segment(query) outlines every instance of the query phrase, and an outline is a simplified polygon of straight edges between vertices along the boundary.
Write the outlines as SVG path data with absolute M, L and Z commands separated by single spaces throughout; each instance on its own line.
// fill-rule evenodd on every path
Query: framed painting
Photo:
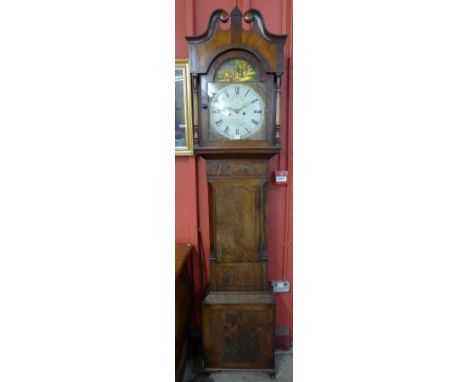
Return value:
M 190 76 L 188 60 L 179 60 L 181 59 L 175 61 L 175 156 L 189 155 L 193 155 L 192 122 L 192 112 L 191 91 Z

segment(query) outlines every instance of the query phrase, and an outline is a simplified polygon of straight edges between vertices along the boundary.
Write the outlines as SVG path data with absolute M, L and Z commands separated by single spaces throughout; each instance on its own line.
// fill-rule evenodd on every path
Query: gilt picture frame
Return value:
M 192 105 L 191 90 L 190 75 L 188 59 L 176 59 L 175 62 L 175 156 L 186 156 L 193 155 L 192 118 Z

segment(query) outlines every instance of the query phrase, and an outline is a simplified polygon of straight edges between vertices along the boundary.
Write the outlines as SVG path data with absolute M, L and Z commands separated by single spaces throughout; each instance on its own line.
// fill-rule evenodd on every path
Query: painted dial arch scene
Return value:
M 234 83 L 225 86 L 219 89 L 213 96 L 210 101 L 210 127 L 225 139 L 234 140 L 247 139 L 255 136 L 258 132 L 264 128 L 265 110 L 264 100 L 253 87 L 246 84 Z

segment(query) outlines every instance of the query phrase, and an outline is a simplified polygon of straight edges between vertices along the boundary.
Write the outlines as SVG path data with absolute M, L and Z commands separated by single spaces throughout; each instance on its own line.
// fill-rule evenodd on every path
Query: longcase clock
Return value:
M 207 371 L 250 369 L 274 373 L 275 367 L 274 347 L 276 306 L 274 297 L 270 290 L 267 272 L 268 258 L 267 236 L 268 212 L 269 159 L 280 151 L 280 80 L 283 73 L 284 47 L 287 36 L 270 34 L 265 27 L 261 14 L 254 9 L 243 13 L 235 7 L 230 14 L 219 9 L 211 15 L 207 31 L 201 35 L 188 37 L 193 97 L 193 130 L 195 154 L 206 158 L 210 223 L 210 289 L 203 302 L 203 339 L 205 367 Z M 219 24 L 229 22 L 231 26 L 225 30 Z M 249 27 L 243 29 L 243 22 Z

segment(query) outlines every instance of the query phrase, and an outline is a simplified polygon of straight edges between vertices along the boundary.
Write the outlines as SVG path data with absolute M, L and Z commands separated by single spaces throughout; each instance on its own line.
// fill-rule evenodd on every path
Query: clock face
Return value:
M 253 87 L 245 84 L 230 84 L 219 89 L 210 101 L 210 128 L 226 139 L 235 140 L 245 139 L 255 135 L 260 129 L 264 128 L 265 110 L 265 105 L 263 99 Z

